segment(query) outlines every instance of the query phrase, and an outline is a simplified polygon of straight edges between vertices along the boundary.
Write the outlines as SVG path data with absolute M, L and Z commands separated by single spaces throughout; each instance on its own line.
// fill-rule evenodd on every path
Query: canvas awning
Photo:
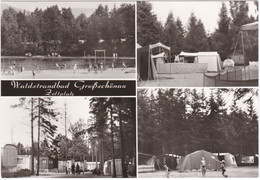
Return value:
M 241 30 L 244 31 L 253 30 L 257 30 L 258 28 L 258 22 L 259 21 L 247 24 L 241 26 Z
M 159 58 L 163 58 L 165 56 L 165 52 L 162 52 L 162 53 L 155 55 L 151 55 L 151 58 L 154 59 Z
M 143 47 L 141 45 L 137 43 L 136 46 L 137 50 L 138 49 Z
M 149 45 L 149 49 L 158 48 L 156 47 L 161 47 L 170 51 L 170 47 L 169 47 L 165 45 L 160 42 L 157 42 L 159 43 Z
M 219 54 L 215 51 L 204 52 L 200 52 L 192 53 L 180 51 L 182 52 L 179 54 L 179 56 L 192 57 L 202 56 L 206 56 L 210 55 L 210 56 L 214 55 L 214 56 Z

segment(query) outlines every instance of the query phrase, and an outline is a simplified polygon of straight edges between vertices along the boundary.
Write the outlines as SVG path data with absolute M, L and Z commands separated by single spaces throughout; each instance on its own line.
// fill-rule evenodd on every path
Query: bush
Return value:
M 23 177 L 30 176 L 31 175 L 31 171 L 28 169 L 22 169 L 16 173 L 16 177 Z
M 99 168 L 95 168 L 92 172 L 94 174 L 100 175 L 101 173 L 100 169 Z

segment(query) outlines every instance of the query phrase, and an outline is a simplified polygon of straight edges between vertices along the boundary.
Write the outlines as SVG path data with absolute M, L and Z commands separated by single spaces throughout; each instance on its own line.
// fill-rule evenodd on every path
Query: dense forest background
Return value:
M 205 31 L 204 25 L 201 20 L 197 18 L 193 12 L 191 14 L 188 22 L 186 26 L 183 23 L 178 17 L 174 16 L 174 12 L 169 12 L 166 22 L 164 25 L 158 20 L 156 14 L 153 13 L 153 8 L 151 3 L 146 1 L 137 1 L 137 41 L 141 46 L 145 46 L 159 42 L 171 47 L 172 62 L 174 60 L 174 56 L 178 54 L 182 51 L 188 52 L 211 51 L 217 51 L 220 55 L 222 60 L 230 57 L 234 52 L 237 54 L 242 54 L 242 41 L 239 32 L 241 25 L 253 22 L 258 21 L 258 17 L 253 17 L 248 15 L 249 9 L 247 1 L 230 1 L 228 7 L 226 3 L 223 3 L 219 13 L 218 25 L 215 31 L 211 33 Z M 254 31 L 243 32 L 244 38 L 245 52 L 246 60 L 254 61 L 258 61 L 258 33 L 257 30 Z M 258 1 L 253 2 L 258 10 Z M 205 14 L 206 17 L 208 14 Z
M 123 4 L 118 8 L 115 7 L 109 11 L 108 6 L 100 4 L 96 10 L 88 17 L 83 13 L 76 17 L 75 18 L 70 8 L 60 8 L 56 5 L 48 8 L 44 10 L 36 8 L 33 12 L 20 11 L 18 12 L 11 8 L 3 10 L 1 20 L 1 55 L 25 55 L 25 53 L 30 53 L 33 55 L 45 55 L 53 53 L 57 53 L 63 56 L 77 56 L 90 55 L 94 56 L 94 50 L 102 49 L 106 51 L 106 56 L 111 56 L 115 53 L 122 57 L 123 56 L 133 57 L 135 54 L 135 6 L 131 4 Z
M 255 105 L 258 95 L 258 89 L 212 89 L 206 93 L 203 89 L 156 89 L 152 90 L 142 89 L 138 89 L 138 152 L 159 156 L 165 154 L 175 154 L 183 156 L 198 150 L 205 150 L 216 153 L 229 152 L 235 155 L 253 155 L 258 154 L 258 112 Z

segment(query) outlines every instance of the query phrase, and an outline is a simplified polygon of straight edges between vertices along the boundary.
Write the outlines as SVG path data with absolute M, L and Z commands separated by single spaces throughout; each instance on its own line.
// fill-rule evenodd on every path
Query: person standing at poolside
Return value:
M 75 63 L 73 69 L 73 70 L 74 75 L 77 69 L 77 63 Z

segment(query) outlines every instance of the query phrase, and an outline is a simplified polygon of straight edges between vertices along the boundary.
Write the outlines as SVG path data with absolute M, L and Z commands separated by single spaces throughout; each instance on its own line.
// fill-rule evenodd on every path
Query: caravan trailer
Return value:
M 18 170 L 25 169 L 32 170 L 32 156 L 30 155 L 18 155 L 17 158 L 17 168 Z M 36 167 L 36 163 L 37 161 L 35 157 L 34 156 L 34 169 L 36 172 L 37 165 Z
M 1 166 L 9 169 L 16 168 L 17 166 L 17 154 L 18 154 L 16 146 L 12 144 L 6 144 L 2 150 L 1 165 Z
M 17 173 L 17 156 L 18 152 L 17 151 L 17 147 L 15 145 L 11 144 L 7 144 L 2 148 L 1 157 L 1 171 L 2 177 L 13 177 L 15 173 L 16 171 Z

